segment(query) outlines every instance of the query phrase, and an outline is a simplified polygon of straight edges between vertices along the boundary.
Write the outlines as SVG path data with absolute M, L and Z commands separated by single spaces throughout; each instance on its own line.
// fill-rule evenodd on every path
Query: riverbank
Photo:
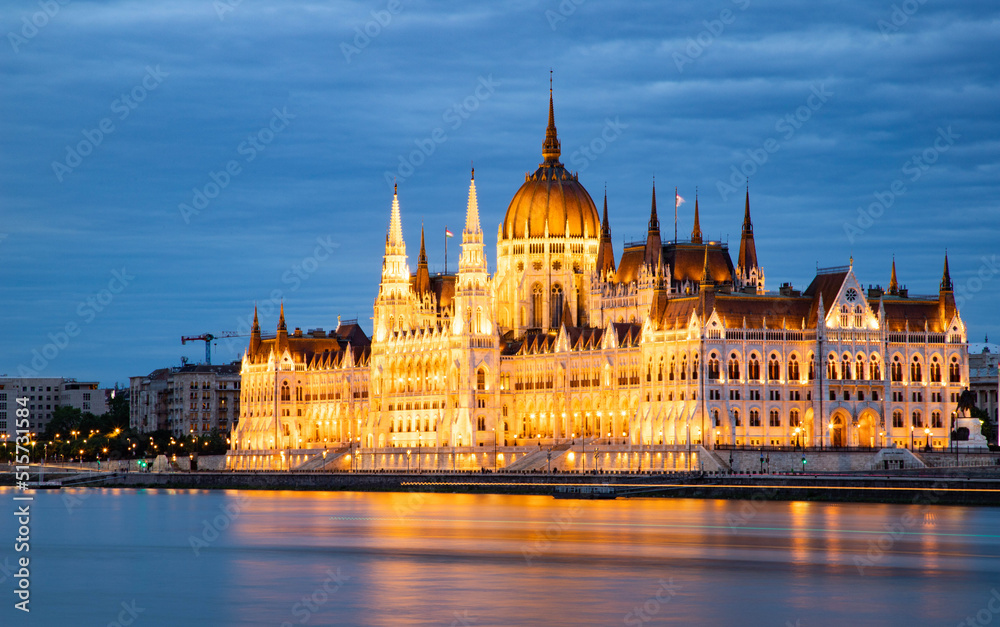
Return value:
M 992 468 L 969 468 L 935 472 L 924 468 L 922 473 L 844 474 L 769 474 L 750 475 L 690 472 L 638 474 L 490 473 L 325 473 L 223 472 L 104 473 L 84 476 L 46 471 L 45 480 L 63 481 L 65 487 L 208 489 L 279 490 L 536 494 L 570 498 L 625 498 L 646 497 L 898 503 L 919 503 L 1000 506 L 1000 472 Z M 12 485 L 12 474 L 3 473 L 3 484 Z

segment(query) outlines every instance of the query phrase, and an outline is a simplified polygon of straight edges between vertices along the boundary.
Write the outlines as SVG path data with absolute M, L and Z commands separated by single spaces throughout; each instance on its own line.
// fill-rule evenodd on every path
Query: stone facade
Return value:
M 255 316 L 250 345 L 242 363 L 241 420 L 233 438 L 232 467 L 266 464 L 277 452 L 343 448 L 392 456 L 400 448 L 561 446 L 588 443 L 601 446 L 682 448 L 723 444 L 750 446 L 921 446 L 946 447 L 959 394 L 970 383 L 966 330 L 956 307 L 946 257 L 938 294 L 916 297 L 898 285 L 894 262 L 888 288 L 862 286 L 851 265 L 820 270 L 805 291 L 786 284 L 776 291 L 766 291 L 756 249 L 747 191 L 739 253 L 735 266 L 726 244 L 701 239 L 698 199 L 690 239 L 662 242 L 654 187 L 646 240 L 628 244 L 615 260 L 606 197 L 602 219 L 585 188 L 561 163 L 551 98 L 548 127 L 539 170 L 527 175 L 497 230 L 497 272 L 488 273 L 473 172 L 457 274 L 429 274 L 423 235 L 415 273 L 409 270 L 398 190 L 393 195 L 371 339 L 353 322 L 339 324 L 335 331 L 287 332 L 283 307 L 276 335 L 263 337 Z

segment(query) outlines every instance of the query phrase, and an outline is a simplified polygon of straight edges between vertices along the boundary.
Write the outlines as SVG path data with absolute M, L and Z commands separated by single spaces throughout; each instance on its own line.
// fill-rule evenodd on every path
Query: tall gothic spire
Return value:
M 652 190 L 651 212 L 648 227 L 649 232 L 654 232 L 659 233 L 659 224 L 657 212 L 655 186 L 655 181 L 654 179 Z
M 899 289 L 897 278 L 895 261 L 893 256 L 891 271 L 891 275 L 888 288 L 888 294 L 893 295 L 898 295 Z
M 403 238 L 402 232 L 400 208 L 398 198 L 398 192 L 397 185 L 394 183 L 394 188 L 389 228 L 387 236 L 386 254 L 400 254 L 405 255 L 405 244 Z
M 940 288 L 941 291 L 953 291 L 953 284 L 950 275 L 947 251 L 945 252 L 943 273 Z
M 279 333 L 283 332 L 287 333 L 287 329 L 284 315 L 283 300 L 280 305 L 279 322 L 278 320 L 277 330 Z
M 691 237 L 691 242 L 697 244 L 702 243 L 702 234 L 700 226 L 698 196 L 697 191 L 696 192 L 696 198 L 694 212 L 694 222 Z
M 251 334 L 255 334 L 260 335 L 260 328 L 258 318 L 258 312 L 256 303 L 255 302 L 254 310 L 254 314 L 251 332 Z
M 478 209 L 478 203 L 475 185 L 474 172 L 474 168 L 472 168 L 468 195 L 466 223 L 463 235 L 463 241 L 467 241 L 467 236 L 472 235 L 478 235 L 479 241 L 483 240 Z
M 752 271 L 756 270 L 758 272 L 753 272 L 753 276 L 759 276 L 759 270 L 754 239 L 753 228 L 750 213 L 749 190 L 747 185 L 745 205 L 745 212 L 739 252 L 737 262 L 737 274 L 741 277 L 743 281 L 749 284 L 756 284 L 761 281 L 751 281 Z
M 557 132 L 554 120 L 554 111 L 552 81 L 552 73 L 550 69 L 550 98 L 548 123 L 545 140 L 543 144 L 543 157 L 544 161 L 543 165 L 563 165 L 558 161 L 561 154 L 561 147 L 557 136 Z
M 418 258 L 418 265 L 414 283 L 414 290 L 419 298 L 425 294 L 430 292 L 430 285 L 428 263 L 426 254 L 424 229 L 422 224 L 421 229 L 421 237 L 420 250 Z
M 598 250 L 597 265 L 598 276 L 602 279 L 606 278 L 608 272 L 615 273 L 615 262 L 607 206 L 607 191 L 605 186 L 603 216 L 601 228 L 601 236 Z
M 481 274 L 486 272 L 486 260 L 483 242 L 483 234 L 480 224 L 477 196 L 473 169 L 470 179 L 467 206 L 466 224 L 462 234 L 461 253 L 459 264 L 459 274 L 465 274 L 477 273 Z M 475 281 L 481 281 L 485 279 L 480 276 Z

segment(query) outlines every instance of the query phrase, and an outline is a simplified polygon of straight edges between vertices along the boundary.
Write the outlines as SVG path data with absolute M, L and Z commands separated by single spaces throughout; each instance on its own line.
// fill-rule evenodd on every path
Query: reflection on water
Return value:
M 549 497 L 450 494 L 70 490 L 35 495 L 32 524 L 32 625 L 105 625 L 116 621 L 123 601 L 144 609 L 135 625 L 613 625 L 668 623 L 722 625 L 773 624 L 956 624 L 986 607 L 992 591 L 1000 582 L 1000 509 L 750 501 L 638 499 L 607 501 L 556 500 Z M 3 624 L 20 624 L 8 602 L 0 612 Z M 0 520 L 1 537 L 12 539 L 16 531 L 11 520 Z M 14 557 L 5 539 L 3 556 Z

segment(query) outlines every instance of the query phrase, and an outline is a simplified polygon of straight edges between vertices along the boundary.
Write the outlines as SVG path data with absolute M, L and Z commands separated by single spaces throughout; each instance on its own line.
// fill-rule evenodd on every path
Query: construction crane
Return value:
M 205 361 L 206 365 L 211 365 L 211 344 L 214 340 L 222 338 L 241 337 L 247 336 L 249 334 L 233 332 L 224 332 L 217 335 L 206 333 L 196 336 L 182 336 L 181 341 L 183 346 L 190 341 L 205 341 Z

